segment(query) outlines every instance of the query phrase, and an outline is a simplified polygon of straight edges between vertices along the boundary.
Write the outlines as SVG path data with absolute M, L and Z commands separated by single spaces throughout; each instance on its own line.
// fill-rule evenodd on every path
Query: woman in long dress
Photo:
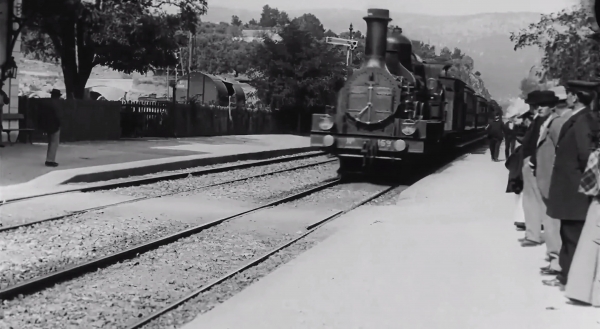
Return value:
M 574 304 L 590 304 L 600 308 L 600 160 L 600 148 L 597 148 L 590 156 L 578 191 L 592 197 L 592 201 L 588 209 L 585 222 L 569 272 L 569 279 L 565 290 L 565 294 Z
M 516 200 L 516 204 L 514 216 L 514 224 L 518 230 L 525 230 L 525 218 L 523 206 L 523 194 L 521 193 L 523 189 L 523 181 L 522 170 L 523 164 L 522 147 L 517 140 L 517 146 L 513 152 L 506 161 L 505 165 L 509 172 L 509 176 L 506 193 L 515 193 Z M 526 114 L 521 116 L 528 118 Z M 520 116 L 517 120 L 521 120 Z

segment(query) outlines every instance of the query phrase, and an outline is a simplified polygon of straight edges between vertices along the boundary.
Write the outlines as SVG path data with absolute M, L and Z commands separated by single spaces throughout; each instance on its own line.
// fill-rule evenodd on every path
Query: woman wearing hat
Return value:
M 535 154 L 540 131 L 543 124 L 546 120 L 549 113 L 549 105 L 553 105 L 556 101 L 556 97 L 552 91 L 537 91 L 529 94 L 527 101 L 534 113 L 534 119 L 525 136 L 521 141 L 522 145 L 523 159 L 523 206 L 525 215 L 526 229 L 525 239 L 521 239 L 521 246 L 526 247 L 538 246 L 543 243 L 541 234 L 542 218 L 547 215 L 544 213 L 545 207 L 538 187 L 537 182 L 530 164 L 531 157 Z
M 505 166 L 509 171 L 509 176 L 506 193 L 515 193 L 517 200 L 517 205 L 515 209 L 514 223 L 518 230 L 525 230 L 525 221 L 523 205 L 523 184 L 524 186 L 523 177 L 523 146 L 519 145 L 507 159 Z M 518 119 L 523 121 L 523 127 L 529 127 L 533 119 L 533 115 L 531 111 L 528 111 L 518 116 Z M 521 136 L 516 136 L 520 143 L 521 141 Z M 527 98 L 531 101 L 530 97 Z

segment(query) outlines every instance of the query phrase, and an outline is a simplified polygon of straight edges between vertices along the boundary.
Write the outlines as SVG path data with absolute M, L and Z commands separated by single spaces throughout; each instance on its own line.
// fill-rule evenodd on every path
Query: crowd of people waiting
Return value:
M 600 121 L 598 116 L 597 95 L 583 82 L 569 82 L 565 87 L 561 86 L 544 91 L 533 91 L 527 95 L 526 103 L 530 105 L 530 110 L 524 114 L 510 118 L 507 123 L 502 123 L 502 136 L 505 140 L 507 157 L 505 165 L 509 171 L 507 193 L 517 194 L 516 228 L 526 233 L 519 241 L 522 247 L 533 247 L 545 244 L 548 266 L 542 268 L 540 273 L 553 279 L 541 281 L 544 285 L 561 288 L 571 304 L 600 306 L 600 142 Z M 488 126 L 488 137 L 498 139 L 498 124 Z M 492 150 L 492 158 L 497 161 L 498 151 Z M 522 134 L 518 132 L 518 127 L 526 127 Z M 515 139 L 520 145 L 512 150 Z

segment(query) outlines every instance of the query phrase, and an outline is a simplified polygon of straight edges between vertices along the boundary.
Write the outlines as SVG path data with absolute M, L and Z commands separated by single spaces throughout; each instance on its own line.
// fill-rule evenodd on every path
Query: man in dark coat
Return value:
M 503 125 L 503 129 L 505 145 L 505 159 L 508 160 L 509 156 L 515 151 L 517 132 L 515 122 L 515 115 L 514 117 L 509 118 L 507 122 Z
M 545 207 L 532 169 L 530 165 L 530 160 L 536 149 L 541 127 L 550 112 L 548 106 L 556 101 L 556 97 L 553 91 L 534 91 L 528 95 L 527 103 L 530 104 L 531 108 L 534 113 L 534 118 L 525 135 L 520 141 L 523 146 L 522 150 L 523 162 L 523 179 L 524 183 L 523 190 L 523 206 L 525 218 L 526 233 L 525 238 L 521 240 L 521 246 L 526 247 L 536 246 L 543 243 L 541 232 L 543 216 L 546 216 L 545 211 Z
M 499 161 L 498 158 L 500 146 L 502 142 L 503 136 L 503 124 L 501 120 L 499 115 L 496 115 L 494 121 L 490 123 L 487 127 L 487 136 L 489 141 L 489 145 L 492 161 Z
M 41 121 L 42 130 L 48 135 L 48 147 L 45 165 L 49 167 L 57 167 L 59 163 L 56 163 L 56 155 L 60 138 L 60 125 L 58 104 L 54 101 L 46 108 L 41 117 Z M 61 92 L 54 88 L 51 92 L 51 99 L 56 100 L 61 99 Z
M 556 148 L 556 156 L 550 184 L 547 211 L 548 216 L 561 220 L 560 235 L 562 242 L 559 258 L 560 265 L 562 270 L 555 280 L 544 281 L 544 284 L 553 286 L 566 285 L 570 267 L 585 220 L 590 201 L 588 196 L 578 192 L 580 182 L 593 146 L 593 132 L 597 130 L 596 124 L 589 106 L 594 97 L 590 92 L 569 90 L 567 101 L 573 108 L 572 115 L 561 127 Z

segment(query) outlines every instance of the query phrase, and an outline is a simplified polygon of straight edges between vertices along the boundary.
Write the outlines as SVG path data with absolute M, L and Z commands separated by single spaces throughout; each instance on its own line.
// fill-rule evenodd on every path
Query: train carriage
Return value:
M 412 52 L 412 42 L 402 34 L 401 28 L 388 33 L 389 11 L 382 9 L 370 9 L 364 19 L 368 25 L 365 43 L 365 60 L 361 68 L 354 71 L 338 94 L 337 105 L 332 113 L 313 115 L 311 138 L 311 145 L 320 147 L 340 158 L 342 172 L 349 170 L 366 171 L 379 162 L 410 163 L 434 156 L 452 147 L 460 147 L 485 137 L 485 130 L 491 111 L 488 101 L 460 79 L 448 76 L 452 65 L 448 63 L 429 63 L 422 60 Z M 353 159 L 359 160 L 360 166 L 346 166 Z

